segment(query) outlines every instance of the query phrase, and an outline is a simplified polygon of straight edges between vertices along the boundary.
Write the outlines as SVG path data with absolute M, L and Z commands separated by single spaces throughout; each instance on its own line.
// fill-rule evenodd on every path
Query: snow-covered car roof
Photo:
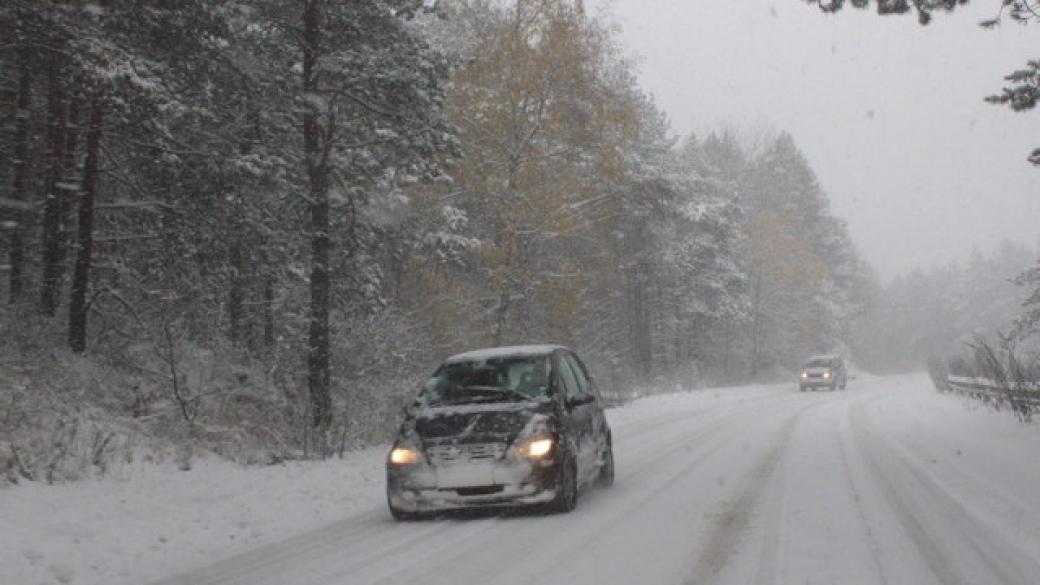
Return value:
M 485 361 L 489 359 L 508 357 L 526 356 L 547 355 L 558 349 L 567 349 L 559 345 L 520 345 L 518 346 L 509 346 L 483 349 L 466 352 L 454 355 L 445 360 L 445 363 L 449 363 L 469 361 Z
M 842 359 L 840 355 L 836 354 L 822 354 L 810 356 L 806 361 L 807 363 L 818 360 L 838 360 Z

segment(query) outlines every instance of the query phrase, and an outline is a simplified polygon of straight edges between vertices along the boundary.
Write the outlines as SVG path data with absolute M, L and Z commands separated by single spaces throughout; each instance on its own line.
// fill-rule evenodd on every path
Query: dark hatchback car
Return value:
M 800 375 L 799 387 L 800 391 L 817 388 L 827 388 L 832 391 L 838 388 L 845 389 L 847 384 L 847 371 L 843 360 L 840 356 L 832 355 L 822 355 L 809 358 Z
M 452 356 L 439 367 L 406 411 L 406 416 L 387 460 L 387 491 L 389 508 L 396 519 L 406 519 L 443 511 L 485 507 L 539 506 L 560 513 L 574 509 L 580 488 L 592 484 L 611 485 L 614 473 L 611 434 L 597 389 L 583 362 L 569 349 L 558 346 L 516 346 L 475 351 Z

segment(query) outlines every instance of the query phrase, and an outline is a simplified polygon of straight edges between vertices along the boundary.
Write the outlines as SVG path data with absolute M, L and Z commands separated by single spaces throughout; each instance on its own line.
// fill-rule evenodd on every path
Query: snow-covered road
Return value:
M 342 515 L 333 514 L 288 538 L 267 538 L 264 544 L 204 567 L 158 581 L 163 585 L 488 584 L 852 584 L 1036 585 L 1040 578 L 1040 426 L 1017 424 L 1011 416 L 975 409 L 962 399 L 936 394 L 924 376 L 856 379 L 845 392 L 800 393 L 791 385 L 701 391 L 646 399 L 610 412 L 618 470 L 615 487 L 583 493 L 573 514 L 553 516 L 529 515 L 491 516 L 397 523 L 391 519 L 376 482 Z M 144 576 L 174 572 L 167 562 L 161 573 L 145 570 L 114 573 L 139 584 Z M 272 509 L 299 509 L 299 503 L 270 501 Z M 92 579 L 81 570 L 74 582 L 113 582 Z

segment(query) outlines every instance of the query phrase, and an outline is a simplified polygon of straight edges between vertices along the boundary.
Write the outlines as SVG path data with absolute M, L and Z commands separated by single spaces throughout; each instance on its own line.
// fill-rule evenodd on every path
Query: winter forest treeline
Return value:
M 976 249 L 967 260 L 928 271 L 916 270 L 897 277 L 871 295 L 870 318 L 863 321 L 852 339 L 858 364 L 875 372 L 901 372 L 918 370 L 929 358 L 945 358 L 970 354 L 970 346 L 980 340 L 998 344 L 999 337 L 1010 337 L 1014 345 L 1025 342 L 1022 348 L 1035 347 L 1036 293 L 1031 303 L 1029 289 L 1034 286 L 1038 269 L 1026 270 L 1036 259 L 1039 251 L 1005 240 L 988 256 Z M 1023 359 L 1034 361 L 1024 353 Z
M 568 343 L 588 358 L 606 393 L 622 393 L 651 383 L 734 383 L 785 376 L 812 352 L 845 351 L 879 288 L 791 135 L 779 132 L 751 142 L 729 131 L 679 138 L 638 83 L 609 23 L 585 13 L 580 0 L 453 0 L 433 5 L 415 0 L 51 1 L 13 0 L 0 5 L 0 276 L 1 417 L 0 456 L 24 478 L 69 478 L 106 467 L 108 459 L 174 441 L 184 462 L 199 448 L 248 461 L 319 454 L 385 437 L 420 380 L 446 355 L 480 346 L 537 342 Z

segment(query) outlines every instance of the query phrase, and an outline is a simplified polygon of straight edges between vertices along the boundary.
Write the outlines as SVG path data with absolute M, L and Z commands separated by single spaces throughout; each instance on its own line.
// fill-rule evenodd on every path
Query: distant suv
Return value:
M 847 384 L 847 371 L 843 360 L 840 356 L 832 355 L 819 355 L 809 359 L 801 372 L 799 387 L 800 391 L 824 387 L 833 391 L 838 388 L 845 389 Z
M 395 519 L 406 519 L 440 511 L 480 507 L 542 506 L 556 512 L 568 512 L 575 507 L 579 489 L 588 484 L 611 485 L 615 474 L 611 435 L 596 386 L 582 361 L 569 349 L 558 346 L 522 346 L 487 349 L 460 354 L 446 360 L 420 391 L 414 403 L 406 409 L 406 416 L 386 461 L 388 506 Z

